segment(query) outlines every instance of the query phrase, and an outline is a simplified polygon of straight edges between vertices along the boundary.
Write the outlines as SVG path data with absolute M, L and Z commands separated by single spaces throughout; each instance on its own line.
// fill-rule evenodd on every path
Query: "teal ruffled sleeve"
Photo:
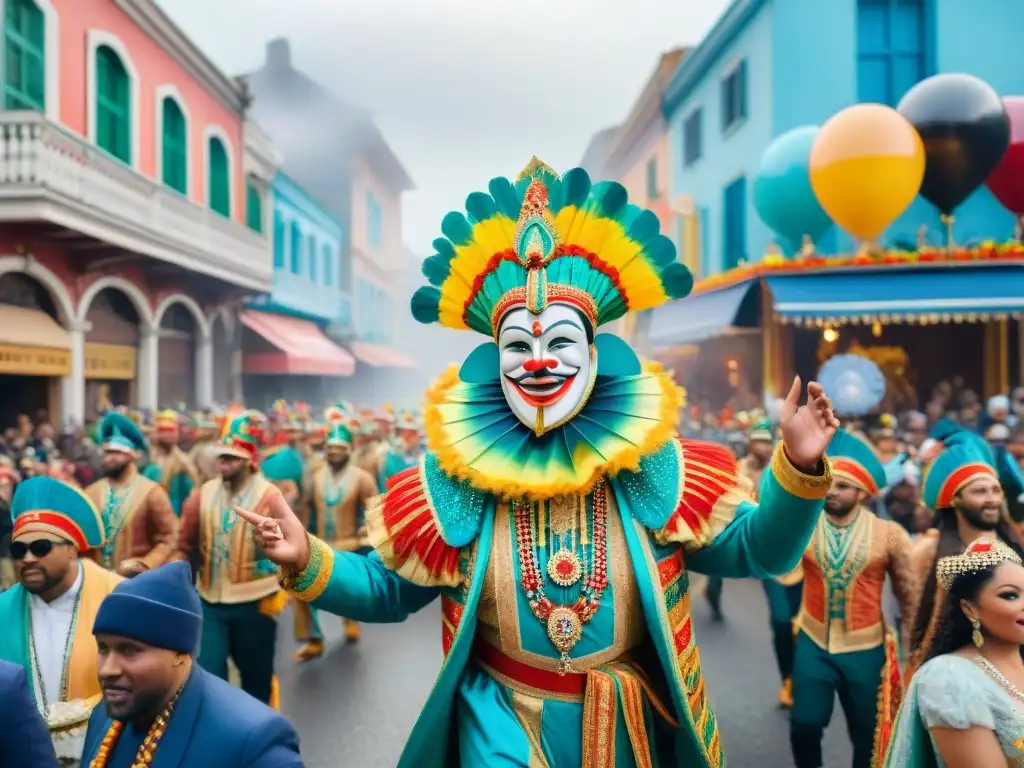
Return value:
M 931 660 L 921 667 L 914 676 L 918 709 L 921 719 L 927 728 L 947 728 L 961 730 L 977 727 L 995 730 L 997 726 L 997 715 L 994 709 L 999 706 L 998 698 L 1001 694 L 993 681 L 973 661 L 953 655 L 944 655 Z

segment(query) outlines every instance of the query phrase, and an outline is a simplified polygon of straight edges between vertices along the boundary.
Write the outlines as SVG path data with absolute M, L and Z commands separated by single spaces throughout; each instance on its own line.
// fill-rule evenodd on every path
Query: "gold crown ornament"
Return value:
M 989 538 L 979 538 L 970 544 L 962 554 L 944 557 L 939 560 L 936 567 L 936 575 L 939 584 L 948 591 L 960 576 L 995 567 L 1005 562 L 1011 562 L 1022 565 L 1021 557 L 1012 549 L 1001 541 Z

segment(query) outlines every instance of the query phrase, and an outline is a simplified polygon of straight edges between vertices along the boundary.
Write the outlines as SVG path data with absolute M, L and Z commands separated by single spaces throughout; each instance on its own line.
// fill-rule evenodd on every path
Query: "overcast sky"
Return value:
M 384 135 L 418 187 L 404 201 L 403 239 L 416 253 L 427 253 L 445 212 L 461 207 L 467 193 L 483 188 L 494 175 L 515 175 L 534 153 L 560 171 L 578 163 L 592 134 L 623 120 L 662 51 L 699 41 L 726 5 L 726 0 L 433 0 L 157 0 L 172 17 L 220 67 L 230 74 L 248 73 L 262 65 L 265 42 L 280 35 L 291 39 L 293 64 L 346 99 L 371 110 Z

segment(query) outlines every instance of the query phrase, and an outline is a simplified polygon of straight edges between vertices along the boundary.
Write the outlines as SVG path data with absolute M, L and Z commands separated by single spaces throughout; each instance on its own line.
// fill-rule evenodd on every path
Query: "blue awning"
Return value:
M 757 327 L 759 318 L 758 305 L 754 281 L 748 281 L 737 285 L 685 298 L 660 306 L 654 310 L 649 337 L 652 346 L 659 347 L 677 344 L 696 343 L 723 333 L 732 327 Z
M 882 321 L 895 322 L 982 320 L 992 316 L 1007 315 L 1024 312 L 1024 268 L 1004 266 L 1000 267 L 953 267 L 941 269 L 880 270 L 873 272 L 842 272 L 808 275 L 782 275 L 765 278 L 774 298 L 774 312 L 782 318 L 798 323 L 812 321 L 836 324 Z

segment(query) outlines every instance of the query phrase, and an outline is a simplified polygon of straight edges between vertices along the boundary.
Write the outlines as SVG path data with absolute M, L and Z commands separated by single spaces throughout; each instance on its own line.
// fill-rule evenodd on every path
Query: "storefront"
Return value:
M 139 321 L 137 313 L 128 297 L 116 289 L 108 288 L 95 295 L 87 314 L 88 328 L 85 349 L 85 377 L 86 381 L 85 410 L 87 420 L 93 420 L 108 407 L 121 405 L 134 406 L 137 402 L 137 352 L 139 337 Z

